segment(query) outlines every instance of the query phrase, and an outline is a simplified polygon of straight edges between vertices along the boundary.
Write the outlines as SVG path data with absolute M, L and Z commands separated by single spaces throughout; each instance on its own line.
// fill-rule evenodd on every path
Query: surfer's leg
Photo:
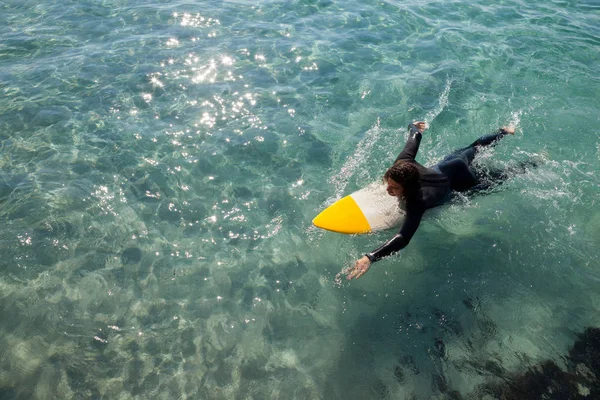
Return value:
M 436 166 L 440 171 L 447 176 L 450 181 L 451 188 L 456 191 L 465 191 L 477 186 L 484 185 L 490 180 L 504 180 L 503 176 L 504 172 L 493 173 L 484 179 L 476 171 L 474 172 L 470 166 L 479 149 L 488 146 L 496 144 L 501 138 L 508 134 L 514 134 L 514 128 L 510 127 L 503 127 L 493 134 L 482 136 L 465 148 L 459 149 L 450 154 L 441 162 Z
M 483 136 L 474 141 L 473 143 L 466 147 L 455 151 L 445 158 L 443 162 L 448 161 L 455 158 L 462 158 L 469 166 L 480 148 L 494 145 L 503 137 L 507 134 L 514 134 L 514 128 L 510 127 L 502 127 L 495 133 Z
M 480 183 L 477 177 L 470 168 L 466 161 L 461 157 L 454 157 L 437 165 L 437 167 L 442 173 L 448 177 L 452 190 L 461 192 L 467 190 Z
M 474 174 L 479 183 L 470 189 L 474 191 L 486 190 L 502 184 L 509 179 L 519 174 L 522 174 L 528 171 L 528 170 L 539 166 L 539 162 L 532 160 L 520 161 L 516 166 L 510 166 L 504 169 L 499 169 L 495 168 L 483 170 L 476 170 Z

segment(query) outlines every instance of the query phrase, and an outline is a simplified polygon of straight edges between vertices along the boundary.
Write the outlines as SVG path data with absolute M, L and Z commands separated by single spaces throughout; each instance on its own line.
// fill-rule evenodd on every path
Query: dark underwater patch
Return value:
M 138 248 L 134 247 L 132 247 L 125 249 L 121 254 L 121 260 L 123 264 L 134 264 L 140 262 L 142 258 L 142 250 Z
M 479 395 L 486 395 L 496 399 L 525 400 L 545 400 L 596 399 L 600 398 L 600 337 L 600 328 L 587 328 L 584 332 L 578 335 L 577 339 L 567 355 L 564 359 L 567 367 L 566 371 L 562 369 L 553 360 L 547 360 L 519 374 L 513 375 L 506 375 L 501 382 L 485 384 L 477 391 Z

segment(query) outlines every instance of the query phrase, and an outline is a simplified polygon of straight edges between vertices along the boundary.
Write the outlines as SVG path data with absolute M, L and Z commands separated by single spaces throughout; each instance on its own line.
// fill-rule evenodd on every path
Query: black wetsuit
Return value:
M 502 179 L 504 174 L 500 172 L 483 174 L 475 172 L 469 167 L 478 150 L 482 147 L 494 144 L 502 137 L 508 133 L 502 129 L 495 133 L 479 138 L 469 146 L 455 151 L 438 164 L 430 168 L 424 166 L 415 161 L 422 135 L 415 126 L 411 124 L 409 138 L 404 148 L 394 162 L 409 162 L 414 164 L 419 170 L 422 196 L 417 202 L 406 203 L 406 215 L 402 226 L 396 235 L 377 249 L 365 255 L 373 262 L 392 254 L 406 247 L 419 226 L 422 216 L 427 209 L 441 205 L 449 199 L 452 191 L 460 192 L 470 190 L 487 188 L 493 183 Z

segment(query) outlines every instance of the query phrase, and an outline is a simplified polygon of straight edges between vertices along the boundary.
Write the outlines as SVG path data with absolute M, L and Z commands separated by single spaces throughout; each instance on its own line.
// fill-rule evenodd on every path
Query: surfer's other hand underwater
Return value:
M 439 163 L 431 167 L 426 167 L 415 161 L 423 133 L 429 126 L 424 122 L 414 122 L 409 125 L 409 138 L 404 148 L 390 168 L 384 174 L 383 179 L 387 186 L 387 193 L 391 196 L 397 197 L 406 212 L 405 220 L 397 234 L 378 248 L 366 254 L 355 262 L 355 266 L 346 271 L 347 279 L 358 279 L 366 273 L 374 262 L 393 254 L 406 247 L 417 230 L 423 215 L 426 210 L 440 205 L 448 201 L 453 192 L 477 191 L 498 185 L 508 177 L 507 171 L 480 171 L 471 166 L 474 157 L 481 148 L 495 144 L 503 137 L 508 134 L 514 135 L 515 127 L 504 127 L 492 134 L 481 137 L 467 147 L 455 151 L 447 156 Z M 530 162 L 527 166 L 536 165 Z

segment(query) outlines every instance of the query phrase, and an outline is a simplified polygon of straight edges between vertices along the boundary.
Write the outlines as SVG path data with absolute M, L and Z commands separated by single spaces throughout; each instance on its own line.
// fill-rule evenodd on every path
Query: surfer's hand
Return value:
M 420 121 L 416 121 L 412 124 L 416 126 L 420 133 L 423 133 L 427 128 L 428 130 L 428 125 L 426 122 Z
M 513 126 L 505 126 L 501 128 L 501 131 L 503 131 L 508 134 L 514 135 L 515 131 L 515 127 Z
M 363 257 L 356 261 L 355 266 L 348 272 L 347 279 L 349 280 L 354 279 L 358 279 L 368 271 L 372 263 L 367 256 L 363 256 Z

